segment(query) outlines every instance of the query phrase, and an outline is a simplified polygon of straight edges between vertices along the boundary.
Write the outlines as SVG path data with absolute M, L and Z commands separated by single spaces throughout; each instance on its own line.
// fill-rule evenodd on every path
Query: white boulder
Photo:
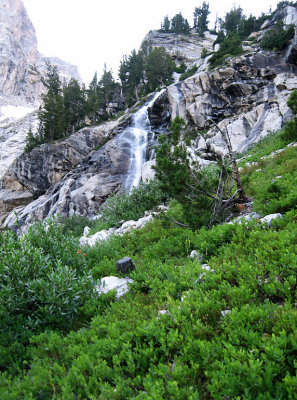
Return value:
M 127 278 L 120 278 L 112 276 L 108 276 L 101 279 L 100 285 L 96 286 L 96 290 L 98 294 L 107 293 L 115 289 L 117 293 L 115 298 L 119 298 L 123 296 L 129 291 L 129 286 L 127 284 L 135 282 L 131 279 Z
M 271 214 L 264 217 L 259 220 L 263 223 L 267 223 L 267 226 L 270 228 L 272 225 L 272 221 L 279 218 L 282 218 L 282 214 L 278 213 L 274 213 L 276 214 Z

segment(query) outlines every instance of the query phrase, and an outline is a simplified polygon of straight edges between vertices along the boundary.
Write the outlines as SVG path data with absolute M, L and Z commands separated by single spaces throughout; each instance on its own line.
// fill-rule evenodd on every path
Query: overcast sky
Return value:
M 105 61 L 108 69 L 112 68 L 113 72 L 117 75 L 119 64 L 123 55 L 130 54 L 133 49 L 138 50 L 145 35 L 152 29 L 159 29 L 165 15 L 171 18 L 180 11 L 192 26 L 194 9 L 202 4 L 203 0 L 80 0 L 22 0 L 25 6 L 29 16 L 36 30 L 40 52 L 46 56 L 55 56 L 78 66 L 83 81 L 88 85 L 96 70 L 100 79 Z M 216 14 L 221 17 L 235 5 L 240 5 L 246 15 L 252 14 L 257 16 L 264 12 L 268 12 L 270 7 L 275 8 L 279 0 L 210 0 L 211 22 L 209 26 L 213 29 Z

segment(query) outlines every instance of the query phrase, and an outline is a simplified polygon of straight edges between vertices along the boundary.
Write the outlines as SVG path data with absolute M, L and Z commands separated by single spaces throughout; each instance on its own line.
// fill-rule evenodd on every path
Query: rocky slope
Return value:
M 200 67 L 205 64 L 201 56 L 203 49 L 207 50 L 208 53 L 213 51 L 213 45 L 217 36 L 212 34 L 209 32 L 205 32 L 205 37 L 203 38 L 194 32 L 190 35 L 170 33 L 170 34 L 157 31 L 150 31 L 144 39 L 142 46 L 147 45 L 152 48 L 161 47 L 165 48 L 177 65 L 183 63 L 189 66 L 194 66 Z
M 77 68 L 56 58 L 49 58 L 45 57 L 38 52 L 36 35 L 35 30 L 28 16 L 21 0 L 1 0 L 0 3 L 0 178 L 4 174 L 7 169 L 12 163 L 23 151 L 25 144 L 25 139 L 30 126 L 34 129 L 37 123 L 36 111 L 41 101 L 40 97 L 44 89 L 38 74 L 32 72 L 31 67 L 34 65 L 39 73 L 43 75 L 46 73 L 46 63 L 49 62 L 57 65 L 60 75 L 67 80 L 73 77 L 80 80 L 79 74 Z
M 277 130 L 292 116 L 286 102 L 290 94 L 297 86 L 295 54 L 296 38 L 294 38 L 286 50 L 281 53 L 265 52 L 260 50 L 258 41 L 275 20 L 281 19 L 286 23 L 297 23 L 297 12 L 295 7 L 288 6 L 274 16 L 274 20 L 264 22 L 262 31 L 252 34 L 252 38 L 258 38 L 244 47 L 245 52 L 242 56 L 226 61 L 225 65 L 212 71 L 208 69 L 207 58 L 202 61 L 200 56 L 203 48 L 211 50 L 215 37 L 207 33 L 204 40 L 194 34 L 188 37 L 179 35 L 152 32 L 144 39 L 153 47 L 163 46 L 179 63 L 184 62 L 191 67 L 194 63 L 198 68 L 195 74 L 182 82 L 174 83 L 158 98 L 149 111 L 151 123 L 150 142 L 147 151 L 153 146 L 156 135 L 168 126 L 169 120 L 179 115 L 187 121 L 189 128 L 196 132 L 196 139 L 192 141 L 192 152 L 199 152 L 201 159 L 206 160 L 211 159 L 213 152 L 226 153 L 225 143 L 219 131 L 213 124 L 214 120 L 221 129 L 228 130 L 233 148 L 237 152 L 243 151 L 270 132 Z M 39 220 L 58 213 L 63 216 L 78 214 L 93 216 L 99 206 L 110 194 L 119 190 L 122 186 L 129 169 L 131 154 L 127 143 L 121 141 L 123 129 L 134 120 L 127 113 L 125 118 L 96 127 L 81 130 L 62 142 L 44 145 L 28 154 L 18 157 L 1 180 L 3 198 L 0 213 L 6 214 L 16 206 L 22 205 L 7 217 L 4 225 L 12 227 L 18 222 L 19 226 L 26 226 L 35 219 Z

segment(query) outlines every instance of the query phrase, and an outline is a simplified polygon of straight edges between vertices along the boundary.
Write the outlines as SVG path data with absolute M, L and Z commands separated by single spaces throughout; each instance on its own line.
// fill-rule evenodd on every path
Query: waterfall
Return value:
M 145 161 L 147 161 L 147 155 L 146 157 L 148 142 L 148 136 L 151 131 L 151 127 L 148 114 L 148 110 L 152 107 L 154 103 L 162 94 L 167 89 L 162 89 L 161 91 L 156 93 L 151 100 L 138 110 L 133 117 L 131 126 L 126 128 L 119 137 L 118 145 L 126 147 L 129 152 L 129 157 L 130 163 L 126 178 L 122 185 L 122 189 L 128 192 L 139 185 L 141 178 L 142 166 Z

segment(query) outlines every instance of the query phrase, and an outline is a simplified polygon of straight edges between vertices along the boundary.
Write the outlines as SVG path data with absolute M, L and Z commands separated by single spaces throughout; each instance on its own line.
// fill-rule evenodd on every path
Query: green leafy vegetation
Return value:
M 209 14 L 210 14 L 209 7 L 209 3 L 203 2 L 201 7 L 196 7 L 194 11 L 194 27 L 200 35 L 200 36 L 204 36 L 204 32 L 208 30 L 208 23 L 209 23 L 207 19 Z
M 45 78 L 40 78 L 47 90 L 45 94 L 42 96 L 43 102 L 38 112 L 39 123 L 37 132 L 33 133 L 31 127 L 28 133 L 27 140 L 26 151 L 29 151 L 38 145 L 61 139 L 76 131 L 87 124 L 86 120 L 88 119 L 90 124 L 94 124 L 107 119 L 111 114 L 108 104 L 112 103 L 117 90 L 119 89 L 119 84 L 115 82 L 111 72 L 105 68 L 102 76 L 98 83 L 96 73 L 88 89 L 83 88 L 73 77 L 68 83 L 62 82 L 59 76 L 57 66 L 49 64 L 47 66 L 47 74 Z
M 294 115 L 294 118 L 287 123 L 283 130 L 282 136 L 285 141 L 296 141 L 297 139 L 297 90 L 294 90 L 292 93 L 288 102 L 289 107 L 291 108 Z
M 284 212 L 284 217 L 276 220 L 270 229 L 256 221 L 246 224 L 227 224 L 193 230 L 176 226 L 173 221 L 183 215 L 183 210 L 175 201 L 166 217 L 157 219 L 140 230 L 102 242 L 93 248 L 80 249 L 77 241 L 58 224 L 52 222 L 48 230 L 40 225 L 34 227 L 21 240 L 8 231 L 1 234 L 1 355 L 0 396 L 4 399 L 36 398 L 51 399 L 65 398 L 136 399 L 195 399 L 248 398 L 287 399 L 296 397 L 296 275 L 297 256 L 296 169 L 296 147 L 290 147 L 270 158 L 260 159 L 280 147 L 283 139 L 280 133 L 267 138 L 248 153 L 258 165 L 246 166 L 242 173 L 245 188 L 254 199 L 255 209 L 263 215 L 269 212 Z M 134 279 L 129 294 L 115 302 L 114 295 L 94 296 L 94 282 L 106 275 L 116 275 L 116 261 L 127 255 L 131 256 L 137 269 L 129 276 Z M 213 271 L 206 271 L 197 260 L 188 258 L 192 250 L 196 250 Z M 125 216 L 124 205 L 118 218 L 130 218 L 129 209 Z M 178 140 L 178 123 L 171 134 Z M 137 209 L 142 201 L 133 203 Z M 159 310 L 169 311 L 160 315 Z M 115 196 L 110 202 L 116 204 Z
M 195 66 L 191 68 L 190 68 L 181 74 L 181 75 L 179 79 L 181 81 L 186 79 L 191 76 L 195 74 L 198 68 Z
M 247 225 L 218 225 L 209 230 L 205 228 L 195 231 L 178 227 L 165 220 L 157 220 L 139 231 L 115 238 L 86 251 L 85 258 L 76 248 L 71 252 L 69 237 L 65 236 L 63 252 L 58 239 L 55 249 L 51 250 L 51 245 L 42 245 L 42 251 L 51 258 L 58 251 L 59 257 L 65 253 L 73 255 L 73 260 L 84 260 L 85 264 L 78 274 L 87 270 L 95 281 L 108 274 L 115 275 L 115 261 L 129 253 L 137 268 L 131 275 L 134 280 L 131 290 L 124 298 L 115 302 L 110 298 L 98 304 L 87 302 L 83 308 L 85 315 L 94 316 L 90 323 L 67 333 L 58 326 L 33 337 L 22 348 L 19 341 L 8 347 L 2 347 L 5 362 L 0 377 L 2 399 L 35 398 L 79 398 L 126 399 L 139 398 L 178 399 L 208 398 L 221 399 L 222 395 L 232 398 L 294 398 L 296 367 L 295 363 L 296 333 L 296 261 L 297 217 L 295 203 L 282 219 L 277 220 L 269 230 L 256 221 Z M 193 249 L 197 250 L 214 272 L 205 272 L 199 262 L 187 257 Z M 264 166 L 268 175 L 276 168 L 267 158 Z M 280 164 L 287 164 L 288 154 L 282 153 Z M 247 171 L 245 175 L 252 181 L 254 175 Z M 157 312 L 165 309 L 170 313 L 162 315 Z M 267 179 L 260 184 L 270 186 Z M 79 263 L 75 261 L 72 268 L 78 267 Z M 59 238 L 59 227 L 55 226 Z M 293 181 L 288 178 L 288 186 Z
M 217 67 L 217 66 L 221 65 L 228 56 L 235 56 L 239 55 L 243 53 L 241 40 L 238 34 L 231 32 L 230 32 L 227 37 L 226 36 L 220 44 L 220 47 L 218 51 L 213 54 L 209 60 L 210 67 L 213 68 Z
M 176 117 L 173 121 L 170 127 L 170 135 L 162 135 L 159 139 L 159 144 L 156 150 L 156 175 L 160 182 L 162 190 L 181 204 L 183 211 L 185 223 L 189 226 L 197 228 L 205 225 L 210 226 L 215 223 L 225 220 L 235 203 L 241 203 L 247 200 L 244 193 L 237 170 L 236 162 L 233 158 L 232 150 L 229 145 L 231 141 L 226 137 L 227 144 L 229 151 L 229 155 L 225 158 L 214 155 L 216 161 L 205 167 L 201 166 L 200 162 L 195 153 L 187 149 L 186 143 L 188 138 L 186 137 L 185 122 L 182 118 Z M 233 178 L 237 185 L 237 192 L 233 195 L 232 191 L 233 183 Z M 230 164 L 232 159 L 232 169 Z
M 296 147 L 285 147 L 284 150 L 275 154 L 273 157 L 267 159 L 262 157 L 250 167 L 245 167 L 244 172 L 245 176 L 243 182 L 248 189 L 248 193 L 255 199 L 254 204 L 255 210 L 263 214 L 269 214 L 278 212 L 283 213 L 288 211 L 295 207 L 297 200 L 297 193 L 296 186 L 297 180 Z
M 151 48 L 144 42 L 141 50 L 137 52 L 133 50 L 130 56 L 124 56 L 121 62 L 119 70 L 119 76 L 123 90 L 123 92 L 127 105 L 130 106 L 139 100 L 140 96 L 145 95 L 155 90 L 160 86 L 162 86 L 172 82 L 172 73 L 176 70 L 176 66 L 169 54 L 168 55 L 163 47 Z
M 174 17 L 170 20 L 167 15 L 166 17 L 165 15 L 164 20 L 161 26 L 160 32 L 168 33 L 185 34 L 187 34 L 186 35 L 190 33 L 190 26 L 187 20 L 183 17 L 181 13 L 174 15 Z
M 211 69 L 223 64 L 224 60 L 229 56 L 233 57 L 242 54 L 243 51 L 242 46 L 242 41 L 248 37 L 253 32 L 258 31 L 263 23 L 269 16 L 264 14 L 257 18 L 252 15 L 248 17 L 245 16 L 241 7 L 234 7 L 228 12 L 227 12 L 224 19 L 219 19 L 216 24 L 217 26 L 218 36 L 214 43 L 214 45 L 218 43 L 221 44 L 219 50 L 213 54 L 209 61 Z
M 280 212 L 284 216 L 273 221 L 271 228 L 257 220 L 246 223 L 220 224 L 207 228 L 209 220 L 209 193 L 216 193 L 220 172 L 229 176 L 230 171 L 214 165 L 191 174 L 193 167 L 181 140 L 191 139 L 193 132 L 184 132 L 184 120 L 175 118 L 168 135 L 161 138 L 157 154 L 157 172 L 160 182 L 154 181 L 133 190 L 130 195 L 119 193 L 111 197 L 99 211 L 100 219 L 92 222 L 82 217 L 36 224 L 21 238 L 9 231 L 0 231 L 0 398 L 4 400 L 35 399 L 95 399 L 106 400 L 147 399 L 152 400 L 297 399 L 297 308 L 297 147 L 288 143 L 296 140 L 297 91 L 293 91 L 289 101 L 294 117 L 280 132 L 269 135 L 240 158 L 242 181 L 247 194 L 252 197 L 254 210 L 261 215 Z M 93 231 L 119 225 L 122 220 L 137 219 L 146 211 L 169 199 L 173 197 L 168 214 L 161 215 L 142 229 L 99 243 L 92 248 L 80 248 L 78 239 L 85 225 L 91 226 Z M 116 260 L 129 255 L 137 268 L 129 275 L 134 281 L 125 297 L 116 300 L 114 292 L 99 296 L 94 289 L 101 278 L 110 275 L 122 277 L 116 270 Z M 194 249 L 200 254 L 202 261 L 189 257 Z M 194 228 L 181 227 L 177 221 L 185 221 Z M 206 196 L 193 197 L 198 188 Z M 97 77 L 91 86 L 98 89 Z
M 60 221 L 63 227 L 63 233 L 69 232 L 77 236 L 81 236 L 85 226 L 89 226 L 92 232 L 96 232 L 102 230 L 120 226 L 123 221 L 132 220 L 136 220 L 144 216 L 146 211 L 156 209 L 159 205 L 167 202 L 170 198 L 161 189 L 160 184 L 157 180 L 153 180 L 147 183 L 142 183 L 137 187 L 132 189 L 131 193 L 120 192 L 109 197 L 99 209 L 97 219 L 93 220 L 89 220 L 82 216 L 74 216 L 70 218 L 65 218 Z
M 295 31 L 294 26 L 292 25 L 287 29 L 283 29 L 283 23 L 282 21 L 278 21 L 273 27 L 266 32 L 262 40 L 261 41 L 261 47 L 265 50 L 270 50 L 279 51 L 284 49 L 290 40 L 294 37 Z

